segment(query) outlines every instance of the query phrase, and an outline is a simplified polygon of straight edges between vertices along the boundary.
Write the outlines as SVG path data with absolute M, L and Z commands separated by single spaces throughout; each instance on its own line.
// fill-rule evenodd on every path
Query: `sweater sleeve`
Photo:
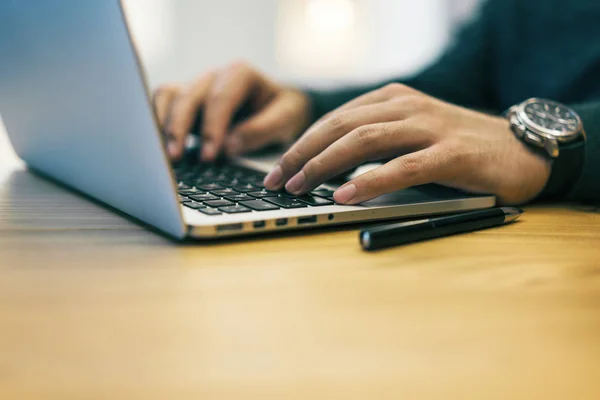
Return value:
M 312 103 L 312 112 L 313 121 L 351 100 L 363 94 L 393 82 L 403 83 L 430 95 L 452 103 L 471 108 L 490 110 L 494 108 L 490 100 L 490 80 L 488 74 L 491 74 L 490 22 L 496 2 L 489 1 L 484 3 L 478 17 L 461 29 L 454 42 L 444 54 L 433 64 L 417 75 L 406 79 L 392 79 L 372 85 L 352 87 L 329 91 L 307 91 Z
M 581 173 L 571 191 L 567 196 L 568 199 L 573 200 L 587 201 L 596 203 L 600 202 L 600 101 L 597 101 L 573 106 L 573 108 L 579 115 L 582 119 L 587 138 L 585 153 L 585 158 Z

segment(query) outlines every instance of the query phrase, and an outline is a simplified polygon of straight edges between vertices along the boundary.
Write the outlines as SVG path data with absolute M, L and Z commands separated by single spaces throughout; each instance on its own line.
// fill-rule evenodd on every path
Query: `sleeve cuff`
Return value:
M 585 104 L 573 106 L 573 109 L 578 113 L 582 120 L 587 139 L 586 142 L 585 157 L 582 170 L 573 188 L 567 196 L 567 199 L 600 203 L 600 102 L 594 102 Z

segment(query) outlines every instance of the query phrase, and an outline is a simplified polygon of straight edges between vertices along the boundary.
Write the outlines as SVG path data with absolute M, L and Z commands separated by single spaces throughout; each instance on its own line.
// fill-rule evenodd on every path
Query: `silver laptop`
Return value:
M 242 158 L 218 165 L 182 164 L 172 167 L 165 153 L 163 137 L 158 127 L 142 70 L 121 4 L 117 1 L 49 0 L 7 0 L 0 2 L 0 112 L 15 150 L 30 168 L 129 215 L 175 238 L 215 238 L 346 224 L 366 221 L 394 219 L 491 207 L 496 204 L 493 196 L 476 196 L 433 185 L 409 189 L 386 195 L 357 206 L 334 205 L 330 186 L 323 186 L 309 196 L 298 198 L 266 191 L 261 186 L 262 178 L 278 156 Z

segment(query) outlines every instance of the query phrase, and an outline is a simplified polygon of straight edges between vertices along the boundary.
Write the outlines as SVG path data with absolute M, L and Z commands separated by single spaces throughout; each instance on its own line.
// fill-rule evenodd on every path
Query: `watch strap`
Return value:
M 539 198 L 550 199 L 557 198 L 567 194 L 574 185 L 581 172 L 583 166 L 585 154 L 585 136 L 583 135 L 574 142 L 560 145 L 558 158 L 554 159 L 549 179 L 545 187 L 540 194 Z

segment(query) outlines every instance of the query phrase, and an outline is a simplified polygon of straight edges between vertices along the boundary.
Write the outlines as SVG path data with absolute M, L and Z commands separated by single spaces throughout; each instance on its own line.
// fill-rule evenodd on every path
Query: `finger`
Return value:
M 203 104 L 215 79 L 215 72 L 210 71 L 202 76 L 191 85 L 188 89 L 181 92 L 173 101 L 171 111 L 167 117 L 169 120 L 167 131 L 173 136 L 174 142 L 174 154 L 171 156 L 180 157 L 183 151 L 185 140 L 189 133 L 196 118 L 197 113 Z
M 311 159 L 323 151 L 341 137 L 361 126 L 365 126 L 376 123 L 386 122 L 403 119 L 410 113 L 410 109 L 404 106 L 397 101 L 390 101 L 386 103 L 365 105 L 351 110 L 336 112 L 304 135 L 283 155 L 278 165 L 273 171 L 273 175 L 269 174 L 265 180 L 266 187 L 273 190 L 279 189 Z
M 450 166 L 444 152 L 440 150 L 440 146 L 434 146 L 396 158 L 381 166 L 357 177 L 336 190 L 333 196 L 336 202 L 342 204 L 357 204 L 374 198 L 383 194 L 410 187 L 430 183 L 442 179 Z
M 368 161 L 380 160 L 422 149 L 433 144 L 434 137 L 427 132 L 420 132 L 412 127 L 410 120 L 366 125 L 358 128 L 338 140 L 305 164 L 301 171 L 289 180 L 286 185 L 286 191 L 295 194 L 303 194 L 308 192 L 326 181 L 347 171 L 356 166 Z
M 153 104 L 158 123 L 160 129 L 164 131 L 169 119 L 168 116 L 171 110 L 172 104 L 181 89 L 179 86 L 171 85 L 164 85 L 156 90 L 153 96 Z M 178 147 L 174 139 L 171 134 L 165 132 L 167 141 L 167 150 L 171 158 L 178 158 L 179 154 Z
M 336 124 L 338 116 L 343 113 L 370 105 L 376 106 L 381 103 L 389 100 L 394 97 L 398 97 L 398 93 L 419 93 L 403 84 L 393 84 L 389 84 L 378 89 L 359 96 L 328 113 L 324 115 L 312 124 L 307 130 L 303 136 L 311 136 L 316 130 L 320 130 L 323 126 L 324 121 L 331 121 L 332 124 Z
M 335 113 L 346 111 L 370 104 L 375 104 L 383 102 L 402 95 L 413 95 L 419 93 L 419 92 L 405 85 L 397 83 L 391 83 L 378 89 L 359 96 L 352 100 L 346 103 L 329 113 L 324 115 L 324 116 L 315 122 L 314 126 Z
M 289 121 L 293 116 L 296 111 L 297 103 L 293 98 L 288 96 L 275 99 L 256 115 L 234 127 L 226 142 L 226 149 L 229 155 L 233 156 L 246 152 L 257 150 L 267 145 L 283 138 L 288 137 L 286 130 L 290 130 Z
M 211 90 L 205 106 L 203 122 L 203 151 L 202 158 L 206 161 L 214 160 L 219 151 L 222 149 L 224 140 L 226 133 L 230 126 L 234 114 L 250 96 L 253 89 L 259 85 L 262 80 L 259 74 L 244 64 L 239 63 L 231 66 L 218 76 Z
M 154 92 L 153 99 L 153 103 L 158 122 L 161 129 L 164 128 L 167 122 L 167 116 L 169 115 L 173 100 L 175 99 L 182 87 L 175 85 L 165 85 L 160 87 Z

